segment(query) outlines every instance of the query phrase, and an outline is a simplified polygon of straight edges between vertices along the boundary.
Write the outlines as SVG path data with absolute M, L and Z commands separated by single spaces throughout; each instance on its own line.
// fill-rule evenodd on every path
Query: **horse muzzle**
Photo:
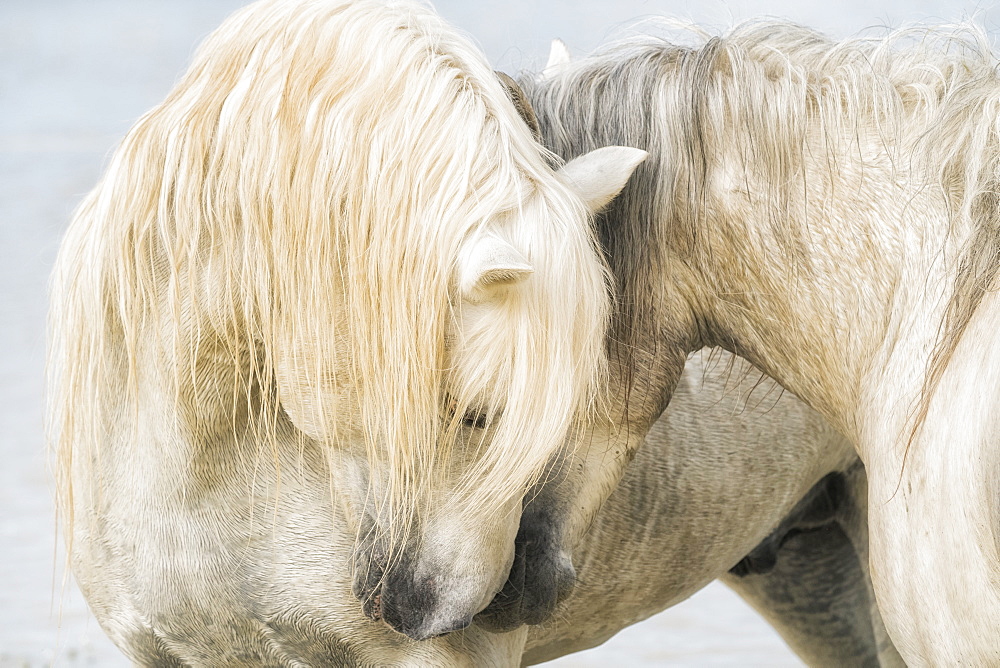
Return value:
M 500 633 L 513 630 L 524 624 L 533 625 L 542 623 L 550 617 L 559 603 L 569 595 L 576 583 L 576 573 L 569 555 L 562 548 L 550 516 L 544 512 L 533 512 L 530 505 L 522 517 L 515 541 L 515 552 L 514 561 L 507 581 L 502 589 L 485 609 L 475 617 L 477 625 L 491 632 Z
M 401 586 L 383 586 L 367 601 L 362 604 L 365 615 L 374 621 L 381 620 L 394 630 L 414 640 L 424 640 L 444 635 L 467 628 L 472 622 L 472 615 L 459 613 L 449 614 L 440 610 L 433 582 L 424 582 Z
M 417 576 L 411 562 L 403 553 L 394 557 L 391 568 L 386 568 L 385 551 L 370 545 L 364 559 L 355 559 L 354 595 L 361 602 L 364 615 L 372 621 L 382 621 L 394 630 L 414 640 L 425 640 L 461 630 L 472 624 L 474 614 L 484 607 L 485 601 L 479 599 L 478 605 L 457 586 L 441 586 L 436 576 Z

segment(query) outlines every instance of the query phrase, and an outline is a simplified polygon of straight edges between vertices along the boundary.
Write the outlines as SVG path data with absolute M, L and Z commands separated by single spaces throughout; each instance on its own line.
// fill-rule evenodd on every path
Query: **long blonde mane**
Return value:
M 265 0 L 235 14 L 201 46 L 189 70 L 164 102 L 141 118 L 125 138 L 97 188 L 81 204 L 64 242 L 52 284 L 49 430 L 56 449 L 60 503 L 65 519 L 73 524 L 73 483 L 90 476 L 106 441 L 149 437 L 139 426 L 151 410 L 165 412 L 163 441 L 178 440 L 206 448 L 229 437 L 255 441 L 263 451 L 288 443 L 285 409 L 293 405 L 311 420 L 309 434 L 334 450 L 353 433 L 363 434 L 372 468 L 390 471 L 386 488 L 377 490 L 378 513 L 391 525 L 403 525 L 424 506 L 424 493 L 449 466 L 458 425 L 468 410 L 490 409 L 490 436 L 461 488 L 470 504 L 497 505 L 523 494 L 563 443 L 573 411 L 587 404 L 592 381 L 602 372 L 606 287 L 580 202 L 560 185 L 481 54 L 424 7 L 405 2 Z M 446 342 L 454 343 L 458 305 L 453 288 L 456 257 L 464 240 L 490 232 L 513 235 L 535 268 L 527 289 L 499 301 L 493 318 L 466 336 L 464 361 L 476 365 L 458 381 Z M 491 227 L 499 214 L 517 214 L 530 197 L 542 198 L 541 218 L 512 232 Z

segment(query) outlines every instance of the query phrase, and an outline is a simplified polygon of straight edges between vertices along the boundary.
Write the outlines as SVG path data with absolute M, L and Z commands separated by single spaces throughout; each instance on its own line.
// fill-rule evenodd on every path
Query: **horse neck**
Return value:
M 990 291 L 978 302 L 936 385 L 933 372 L 943 337 L 953 325 L 949 308 L 955 298 L 956 278 L 973 231 L 955 224 L 935 189 L 894 179 L 892 167 L 869 157 L 858 164 L 845 155 L 840 169 L 832 173 L 808 164 L 800 200 L 793 193 L 787 202 L 755 201 L 754 191 L 733 187 L 743 177 L 722 171 L 706 179 L 705 213 L 691 242 L 683 245 L 668 231 L 659 231 L 661 292 L 680 296 L 665 303 L 687 302 L 703 344 L 720 345 L 748 359 L 814 408 L 854 442 L 868 469 L 870 482 L 871 562 L 875 565 L 875 589 L 887 628 L 908 662 L 938 665 L 993 665 L 1000 661 L 1000 642 L 996 642 L 996 622 L 1000 617 L 1000 523 L 1000 450 L 1000 421 L 992 408 L 1000 403 L 1000 296 Z M 661 159 L 657 181 L 677 180 L 667 161 Z M 655 317 L 661 324 L 671 319 L 670 308 Z M 660 226 L 674 223 L 670 213 L 659 218 Z
M 949 284 L 945 269 L 962 240 L 949 242 L 946 209 L 933 189 L 897 184 L 890 159 L 881 153 L 880 137 L 872 136 L 861 158 L 846 150 L 833 170 L 826 162 L 826 146 L 806 146 L 797 178 L 775 193 L 767 164 L 748 164 L 743 156 L 727 155 L 723 141 L 710 157 L 685 155 L 689 146 L 704 146 L 704 138 L 691 137 L 692 123 L 672 122 L 669 91 L 663 92 L 662 70 L 603 86 L 612 93 L 600 95 L 557 81 L 525 82 L 549 146 L 567 159 L 607 143 L 631 145 L 651 152 L 623 192 L 597 220 L 597 233 L 618 285 L 615 341 L 623 339 L 652 358 L 676 356 L 676 347 L 721 346 L 748 359 L 815 408 L 847 436 L 857 434 L 857 409 L 874 377 L 887 368 L 904 335 L 918 347 L 930 345 L 940 328 Z M 615 63 L 593 66 L 612 78 Z M 654 361 L 633 367 L 643 374 L 656 366 Z M 776 154 L 763 149 L 764 160 Z
M 871 407 L 881 405 L 885 414 L 913 404 L 922 386 L 928 357 L 941 330 L 953 282 L 945 268 L 954 261 L 946 236 L 947 218 L 932 196 L 904 189 L 886 196 L 873 184 L 890 183 L 888 172 L 874 177 L 875 166 L 869 165 L 865 176 L 847 169 L 835 184 L 829 173 L 812 171 L 803 178 L 803 199 L 778 206 L 772 201 L 754 202 L 744 193 L 733 195 L 725 174 L 709 186 L 716 198 L 712 216 L 704 220 L 692 250 L 674 255 L 696 274 L 689 284 L 706 345 L 720 345 L 748 359 L 829 419 L 841 432 L 856 439 Z M 830 190 L 856 194 L 840 200 L 825 195 Z M 785 218 L 776 224 L 774 216 L 784 208 Z M 920 222 L 913 220 L 916 211 L 926 217 Z M 873 396 L 873 387 L 880 387 L 879 401 Z M 888 388 L 882 380 L 892 377 Z

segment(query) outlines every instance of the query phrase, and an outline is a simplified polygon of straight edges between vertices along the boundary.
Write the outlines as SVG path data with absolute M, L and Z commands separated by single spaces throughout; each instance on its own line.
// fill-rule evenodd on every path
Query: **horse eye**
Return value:
M 487 425 L 487 417 L 485 413 L 480 413 L 470 412 L 465 414 L 462 421 L 465 426 L 478 429 L 485 429 Z

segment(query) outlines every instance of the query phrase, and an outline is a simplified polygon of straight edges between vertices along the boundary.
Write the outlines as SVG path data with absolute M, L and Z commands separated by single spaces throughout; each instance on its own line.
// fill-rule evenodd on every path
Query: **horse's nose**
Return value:
M 404 571 L 403 576 L 396 572 L 391 572 L 381 586 L 379 597 L 379 611 L 382 620 L 396 631 L 416 640 L 422 640 L 436 635 L 427 627 L 435 626 L 429 622 L 437 601 L 436 592 L 433 581 L 413 582 Z
M 472 622 L 472 615 L 467 611 L 450 611 L 447 606 L 442 606 L 434 578 L 415 582 L 404 578 L 398 579 L 390 578 L 383 584 L 379 598 L 379 610 L 382 620 L 392 628 L 414 640 L 424 640 L 445 635 L 468 627 Z

